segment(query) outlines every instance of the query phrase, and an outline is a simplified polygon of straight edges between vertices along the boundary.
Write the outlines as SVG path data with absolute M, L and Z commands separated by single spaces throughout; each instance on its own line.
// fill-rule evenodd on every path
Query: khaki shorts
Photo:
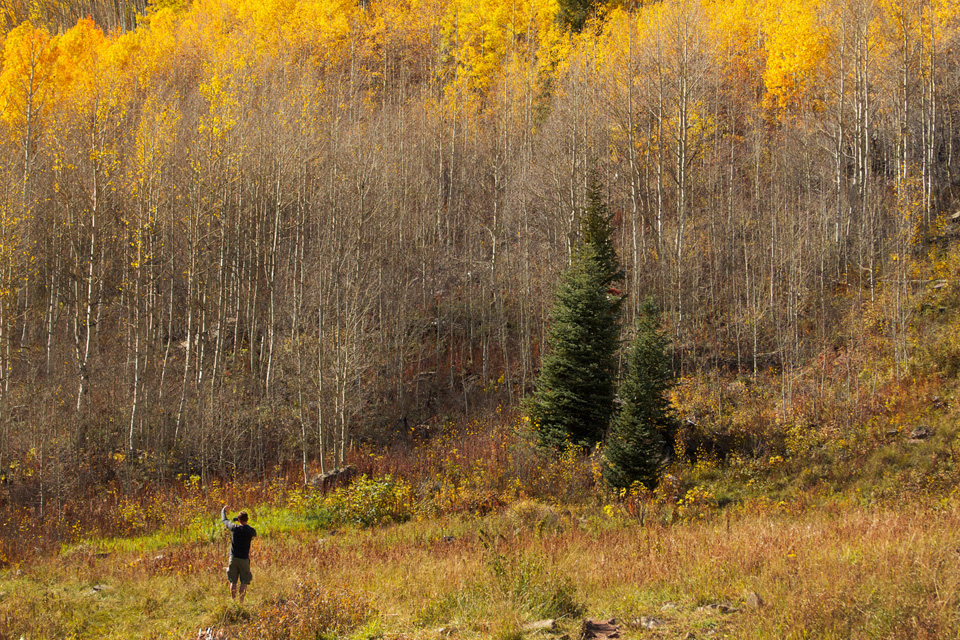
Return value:
M 249 585 L 252 580 L 252 573 L 250 569 L 250 560 L 237 558 L 231 556 L 229 562 L 227 569 L 227 574 L 228 580 L 231 584 L 235 584 L 239 578 L 242 585 Z

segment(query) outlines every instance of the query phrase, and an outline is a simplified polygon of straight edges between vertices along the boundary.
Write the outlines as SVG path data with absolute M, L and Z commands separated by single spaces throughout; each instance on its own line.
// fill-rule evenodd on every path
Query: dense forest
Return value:
M 160 0 L 150 2 L 6 2 L 0 91 L 0 466 L 4 482 L 36 485 L 34 508 L 105 479 L 120 463 L 158 480 L 180 473 L 255 473 L 280 465 L 329 469 L 343 461 L 352 442 L 385 443 L 447 421 L 512 407 L 534 386 L 557 275 L 568 265 L 592 174 L 600 179 L 624 273 L 624 326 L 630 327 L 648 295 L 659 303 L 680 380 L 720 370 L 747 382 L 763 375 L 781 422 L 803 402 L 807 418 L 828 402 L 859 411 L 869 336 L 882 337 L 884 365 L 891 379 L 907 376 L 917 343 L 909 337 L 916 293 L 948 287 L 960 133 L 960 7 L 952 0 L 674 0 L 586 4 L 579 21 L 569 18 L 575 3 L 552 0 Z

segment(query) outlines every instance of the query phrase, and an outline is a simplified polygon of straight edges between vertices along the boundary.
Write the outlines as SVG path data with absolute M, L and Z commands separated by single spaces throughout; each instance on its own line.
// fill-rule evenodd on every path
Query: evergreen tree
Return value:
M 581 237 L 583 244 L 593 246 L 596 253 L 595 259 L 602 274 L 605 279 L 604 286 L 611 287 L 624 279 L 624 272 L 621 268 L 613 239 L 613 228 L 611 224 L 612 217 L 609 213 L 606 201 L 603 195 L 603 186 L 598 177 L 596 171 L 591 171 L 588 179 L 587 194 L 588 204 L 582 215 L 580 222 Z M 622 301 L 617 292 L 612 292 L 616 298 Z M 619 306 L 617 306 L 616 312 L 619 313 Z
M 591 177 L 588 206 L 581 217 L 580 238 L 570 266 L 564 273 L 558 286 L 546 338 L 547 346 L 534 394 L 526 401 L 527 414 L 534 423 L 540 445 L 560 450 L 569 443 L 586 449 L 602 441 L 615 408 L 615 357 L 619 340 L 619 318 L 623 300 L 619 292 L 611 291 L 611 285 L 622 278 L 610 228 L 610 218 L 595 179 Z
M 661 314 L 653 300 L 649 298 L 642 305 L 637 327 L 637 333 L 627 357 L 626 368 L 620 388 L 621 406 L 613 422 L 605 447 L 604 479 L 613 487 L 625 488 L 638 481 L 650 488 L 655 487 L 664 459 L 665 445 L 672 437 L 676 423 L 667 394 L 677 381 L 671 369 L 668 351 L 670 340 L 660 327 Z
M 558 6 L 557 19 L 560 24 L 568 28 L 575 33 L 581 32 L 587 21 L 590 17 L 602 11 L 610 4 L 609 0 L 558 0 Z M 618 6 L 614 4 L 611 6 Z
M 590 0 L 559 0 L 558 19 L 560 23 L 575 32 L 580 32 L 594 8 L 594 1 Z

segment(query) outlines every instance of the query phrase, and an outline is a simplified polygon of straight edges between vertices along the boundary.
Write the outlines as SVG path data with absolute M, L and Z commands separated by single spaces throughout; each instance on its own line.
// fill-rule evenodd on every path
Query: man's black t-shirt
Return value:
M 236 523 L 231 522 L 223 518 L 224 524 L 231 532 L 231 556 L 240 559 L 249 559 L 249 553 L 252 539 L 256 536 L 256 532 L 254 528 L 248 524 Z

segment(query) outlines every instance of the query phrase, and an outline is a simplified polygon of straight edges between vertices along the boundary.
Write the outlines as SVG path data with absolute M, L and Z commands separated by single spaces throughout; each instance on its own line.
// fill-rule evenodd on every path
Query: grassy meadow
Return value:
M 103 495 L 91 511 L 98 514 L 57 549 L 25 549 L 0 572 L 0 638 L 192 638 L 209 627 L 216 638 L 579 638 L 583 619 L 616 619 L 623 638 L 946 638 L 959 637 L 960 511 L 948 409 L 936 424 L 936 435 L 919 441 L 900 436 L 864 449 L 861 456 L 803 472 L 788 458 L 720 463 L 703 455 L 697 463 L 676 465 L 655 492 L 610 493 L 597 481 L 598 461 L 570 454 L 555 460 L 540 458 L 510 426 L 454 430 L 422 446 L 413 458 L 372 453 L 354 455 L 366 473 L 353 485 L 324 494 L 282 477 L 259 483 L 186 478 L 170 488 L 128 496 L 119 491 Z M 245 604 L 231 603 L 223 570 L 230 539 L 217 520 L 222 503 L 233 513 L 245 507 L 259 533 L 253 549 L 254 581 Z M 532 624 L 553 619 L 545 630 Z
M 905 510 L 842 504 L 792 514 L 783 506 L 756 513 L 733 512 L 669 525 L 647 524 L 589 509 L 562 514 L 547 506 L 526 502 L 495 516 L 449 517 L 358 530 L 316 531 L 275 512 L 254 520 L 261 533 L 254 554 L 255 581 L 243 606 L 230 603 L 223 574 L 226 540 L 221 534 L 171 537 L 158 549 L 150 536 L 119 545 L 110 541 L 74 546 L 59 556 L 33 562 L 0 578 L 0 627 L 8 638 L 183 638 L 195 636 L 199 626 L 223 629 L 224 637 L 301 638 L 519 638 L 526 623 L 554 617 L 557 629 L 537 636 L 576 637 L 582 617 L 615 618 L 623 624 L 622 637 L 841 638 L 945 638 L 958 636 L 959 507 L 914 506 Z

